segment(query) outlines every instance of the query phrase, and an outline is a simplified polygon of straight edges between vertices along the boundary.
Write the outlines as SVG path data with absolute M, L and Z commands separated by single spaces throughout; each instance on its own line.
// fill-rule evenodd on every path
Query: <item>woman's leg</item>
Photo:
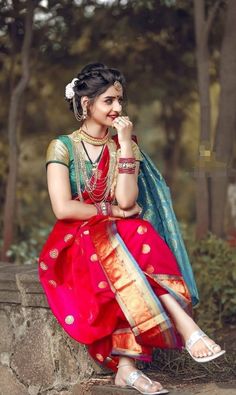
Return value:
M 136 370 L 135 363 L 134 359 L 126 357 L 120 357 L 119 361 L 118 370 L 118 371 L 115 378 L 115 384 L 118 386 L 125 386 L 126 384 L 126 380 L 130 373 L 131 373 Z M 147 393 L 153 393 L 153 392 L 161 390 L 163 388 L 159 382 L 153 381 L 151 385 L 145 378 L 141 376 L 134 383 L 136 387 L 142 391 L 146 390 L 144 391 Z
M 182 337 L 185 343 L 193 332 L 200 329 L 198 325 L 194 321 L 182 308 L 178 302 L 169 294 L 163 294 L 165 295 L 160 295 L 160 299 L 162 303 L 170 315 L 175 324 L 177 330 Z M 191 348 L 191 352 L 193 356 L 198 357 L 202 357 L 212 355 L 212 353 L 207 347 L 202 340 L 198 340 Z M 222 348 L 218 345 L 214 347 L 214 353 L 218 353 Z M 216 344 L 213 340 L 209 339 L 206 341 L 210 344 Z

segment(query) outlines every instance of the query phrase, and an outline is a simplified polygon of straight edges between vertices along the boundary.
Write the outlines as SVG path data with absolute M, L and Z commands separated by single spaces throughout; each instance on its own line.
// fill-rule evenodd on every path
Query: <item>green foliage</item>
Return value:
M 208 237 L 200 241 L 193 241 L 189 235 L 186 241 L 197 283 L 200 295 L 200 303 L 196 312 L 198 321 L 206 328 L 211 328 L 214 323 L 214 329 L 222 327 L 225 322 L 236 322 L 236 295 L 235 291 L 236 271 L 236 250 L 229 246 L 227 242 L 218 238 L 214 234 L 209 233 Z
M 45 227 L 43 228 L 34 228 L 30 236 L 26 239 L 22 240 L 15 244 L 12 244 L 10 249 L 8 250 L 7 255 L 12 262 L 20 264 L 36 264 L 38 261 L 38 256 L 43 244 L 45 241 L 49 232 L 49 227 Z

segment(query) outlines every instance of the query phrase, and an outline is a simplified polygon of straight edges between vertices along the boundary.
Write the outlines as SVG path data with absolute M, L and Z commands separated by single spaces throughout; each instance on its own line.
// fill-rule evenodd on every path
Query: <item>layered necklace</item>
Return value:
M 110 137 L 109 132 L 102 138 L 98 138 L 91 136 L 82 129 L 80 129 L 74 132 L 71 137 L 73 150 L 75 172 L 78 195 L 80 200 L 83 201 L 82 190 L 81 184 L 83 184 L 90 198 L 94 202 L 105 202 L 109 195 L 114 196 L 117 157 L 116 156 L 116 145 L 112 138 Z M 89 156 L 86 148 L 84 142 L 98 146 L 103 145 L 102 150 L 96 162 L 93 162 Z M 102 177 L 102 170 L 98 169 L 105 147 L 107 145 L 109 152 L 109 167 L 106 176 Z M 90 176 L 87 169 L 85 156 L 86 154 L 92 166 L 92 175 Z

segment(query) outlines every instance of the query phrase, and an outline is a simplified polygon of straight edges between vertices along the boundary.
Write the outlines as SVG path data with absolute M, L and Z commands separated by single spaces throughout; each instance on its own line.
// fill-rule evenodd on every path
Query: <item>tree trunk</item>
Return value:
M 198 85 L 200 101 L 200 130 L 199 153 L 196 171 L 196 209 L 197 215 L 196 236 L 198 239 L 204 237 L 207 233 L 210 227 L 210 221 L 211 213 L 210 200 L 209 181 L 207 177 L 206 164 L 207 164 L 206 159 L 207 159 L 211 149 L 211 114 L 210 91 L 209 68 L 209 62 L 208 39 L 210 29 L 216 12 L 219 5 L 220 1 L 216 1 L 214 5 L 208 14 L 208 18 L 206 20 L 205 11 L 205 0 L 194 0 L 194 12 L 195 26 L 196 48 L 197 68 L 198 80 Z
M 33 0 L 28 0 L 27 5 L 27 9 L 25 21 L 25 34 L 21 53 L 22 67 L 22 75 L 20 80 L 12 93 L 9 112 L 8 123 L 9 153 L 9 170 L 7 182 L 6 195 L 3 219 L 3 247 L 1 257 L 3 260 L 7 260 L 6 253 L 12 243 L 14 235 L 14 231 L 16 208 L 16 187 L 18 163 L 18 151 L 17 130 L 19 115 L 19 109 L 20 101 L 29 79 L 29 57 L 33 31 L 33 22 L 34 4 Z
M 166 137 L 166 143 L 164 151 L 164 160 L 165 166 L 163 174 L 166 181 L 170 189 L 174 189 L 174 185 L 176 178 L 179 162 L 181 144 L 182 130 L 181 128 L 183 123 L 184 118 L 184 114 L 180 111 L 176 110 L 174 103 L 172 106 L 167 106 L 167 112 L 164 105 L 163 108 L 163 115 L 162 119 L 165 127 Z M 171 111 L 171 117 L 169 115 Z
M 215 167 L 212 172 L 212 231 L 219 236 L 224 236 L 224 225 L 225 209 L 227 197 L 227 191 L 229 172 L 232 164 L 234 140 L 236 123 L 236 22 L 236 0 L 229 0 L 228 3 L 224 36 L 222 44 L 220 71 L 220 81 L 221 89 L 219 105 L 219 115 L 217 125 L 214 145 Z

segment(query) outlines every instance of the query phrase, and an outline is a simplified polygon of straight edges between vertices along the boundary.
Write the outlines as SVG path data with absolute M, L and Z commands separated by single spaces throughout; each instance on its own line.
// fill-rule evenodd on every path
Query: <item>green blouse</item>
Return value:
M 78 195 L 77 194 L 76 178 L 75 171 L 73 153 L 72 141 L 68 135 L 61 135 L 51 141 L 47 149 L 46 158 L 46 168 L 49 163 L 59 163 L 68 167 L 69 171 L 69 177 L 71 189 L 72 196 Z M 142 161 L 142 155 L 137 144 L 132 140 L 132 147 L 135 159 L 138 161 Z M 86 159 L 85 163 L 88 175 L 91 176 L 92 174 L 92 165 L 90 161 Z M 81 177 L 80 181 L 81 183 L 81 189 L 84 190 L 83 181 Z

